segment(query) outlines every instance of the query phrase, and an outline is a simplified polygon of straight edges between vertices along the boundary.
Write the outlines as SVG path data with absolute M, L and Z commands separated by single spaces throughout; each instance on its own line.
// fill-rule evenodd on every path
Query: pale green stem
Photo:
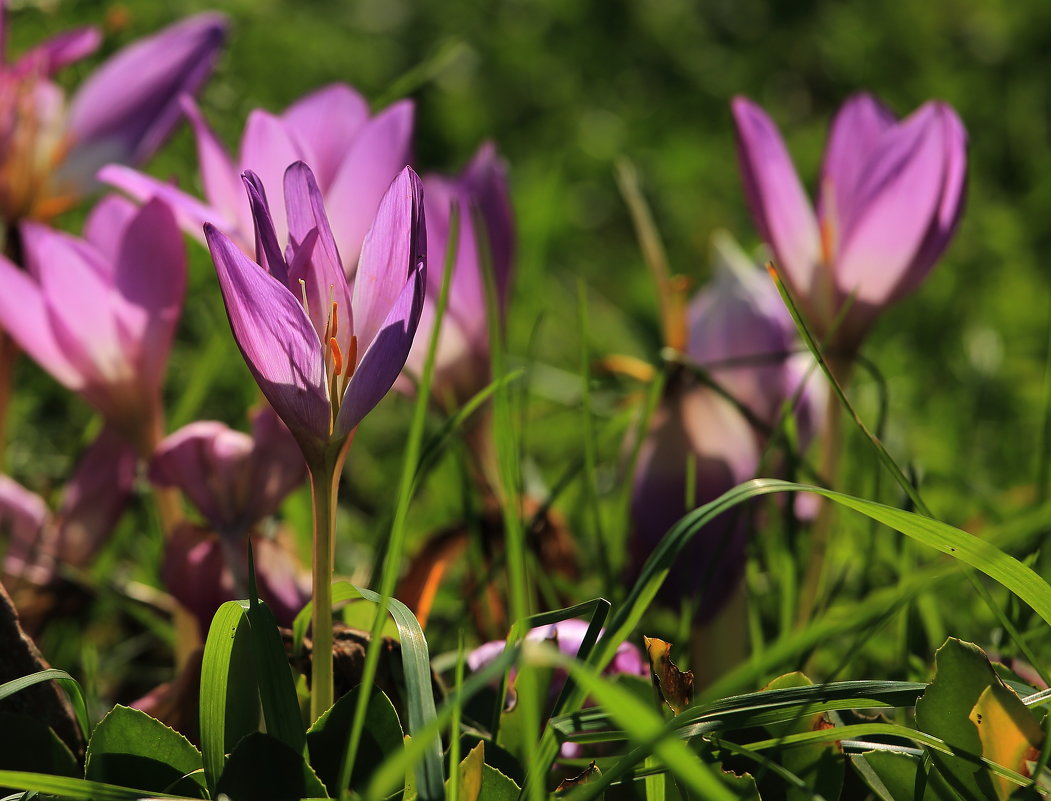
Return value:
M 342 447 L 335 459 L 326 458 L 321 465 L 310 471 L 314 520 L 312 574 L 312 610 L 311 705 L 310 716 L 313 723 L 334 703 L 333 661 L 332 584 L 334 565 L 334 553 L 337 488 L 345 451 Z

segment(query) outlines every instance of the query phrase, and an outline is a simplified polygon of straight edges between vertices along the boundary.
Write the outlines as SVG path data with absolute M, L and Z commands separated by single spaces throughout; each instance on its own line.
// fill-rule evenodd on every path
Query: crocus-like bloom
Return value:
M 485 143 L 459 177 L 452 178 L 436 175 L 424 175 L 428 248 L 432 261 L 428 276 L 428 290 L 420 325 L 423 331 L 430 332 L 443 278 L 443 270 L 434 267 L 444 262 L 449 238 L 451 209 L 456 206 L 459 216 L 458 250 L 453 264 L 447 305 L 439 337 L 434 368 L 432 391 L 438 401 L 451 400 L 459 406 L 490 383 L 490 346 L 484 273 L 478 246 L 487 245 L 491 253 L 494 285 L 499 316 L 505 312 L 512 269 L 514 244 L 513 216 L 507 187 L 506 170 L 492 143 Z M 428 347 L 428 337 L 419 337 L 414 343 L 405 366 L 418 376 L 422 372 Z M 477 230 L 475 213 L 484 225 L 484 231 Z
M 735 404 L 712 388 L 699 384 L 683 370 L 671 375 L 664 398 L 656 409 L 640 451 L 631 508 L 634 523 L 630 550 L 637 570 L 665 534 L 688 510 L 688 495 L 698 507 L 757 474 L 763 440 L 780 421 L 786 401 L 794 415 L 800 449 L 805 449 L 821 425 L 827 388 L 808 353 L 800 352 L 792 322 L 770 278 L 749 259 L 727 235 L 716 235 L 714 242 L 716 277 L 713 284 L 699 292 L 689 307 L 688 357 L 706 370 L 722 389 L 753 416 L 749 420 Z M 746 531 L 741 515 L 735 511 L 717 518 L 696 534 L 679 556 L 663 586 L 661 598 L 673 602 L 685 597 L 699 599 L 698 619 L 711 618 L 743 574 Z M 688 488 L 688 463 L 693 463 L 694 485 Z M 807 515 L 813 510 L 805 505 L 796 511 Z
M 244 194 L 240 175 L 248 170 L 254 172 L 270 193 L 272 219 L 278 241 L 284 241 L 289 232 L 281 181 L 287 167 L 300 160 L 310 165 L 333 224 L 332 236 L 348 270 L 356 266 L 363 242 L 385 192 L 403 167 L 410 162 L 414 111 L 411 101 L 399 101 L 372 118 L 365 100 L 349 86 L 338 83 L 305 96 L 279 116 L 257 109 L 249 115 L 236 161 L 230 157 L 191 99 L 185 97 L 182 105 L 195 133 L 205 203 L 162 181 L 123 167 L 107 167 L 99 177 L 142 200 L 158 195 L 170 203 L 185 231 L 199 238 L 204 223 L 211 223 L 228 235 L 247 254 L 253 253 L 255 224 L 252 209 Z
M 171 213 L 161 201 L 153 201 L 140 208 L 125 199 L 114 196 L 101 200 L 86 221 L 83 240 L 28 221 L 21 226 L 25 271 L 0 256 L 0 324 L 23 350 L 63 385 L 77 392 L 97 408 L 112 425 L 148 455 L 159 419 L 161 388 L 174 331 L 181 310 L 186 280 L 185 245 Z
M 353 283 L 348 283 L 313 174 L 299 161 L 285 172 L 284 187 L 289 233 L 287 250 L 281 250 L 262 184 L 254 173 L 245 174 L 259 241 L 257 264 L 248 258 L 233 241 L 208 224 L 205 230 L 234 335 L 249 367 L 268 400 L 296 438 L 312 471 L 326 455 L 339 450 L 357 424 L 389 390 L 406 360 L 420 317 L 426 281 L 424 215 L 420 180 L 410 168 L 403 169 L 382 198 L 376 218 L 364 242 Z
M 213 421 L 192 422 L 161 442 L 150 465 L 150 479 L 154 484 L 179 488 L 191 500 L 207 523 L 203 527 L 183 522 L 166 543 L 163 573 L 166 586 L 182 605 L 194 613 L 204 632 L 219 604 L 247 594 L 247 540 L 252 539 L 258 590 L 281 624 L 289 625 L 309 597 L 309 582 L 304 582 L 297 569 L 293 555 L 278 540 L 258 534 L 257 523 L 276 512 L 283 499 L 306 478 L 306 468 L 298 444 L 268 406 L 255 413 L 250 436 Z
M 83 28 L 63 33 L 29 50 L 14 62 L 0 67 L 0 214 L 8 224 L 27 217 L 47 219 L 69 207 L 80 196 L 95 187 L 95 172 L 109 162 L 140 164 L 156 151 L 180 119 L 179 96 L 198 89 L 210 74 L 226 35 L 226 21 L 222 15 L 207 13 L 191 17 L 124 48 L 99 67 L 76 92 L 67 107 L 63 91 L 50 79 L 59 69 L 92 53 L 102 41 L 96 28 Z M 6 28 L 0 20 L 0 37 Z
M 862 94 L 849 99 L 833 122 L 820 176 L 816 214 L 811 206 L 776 127 L 758 105 L 738 96 L 732 106 L 746 195 L 761 235 L 772 248 L 785 281 L 809 316 L 819 336 L 828 334 L 842 305 L 853 296 L 852 305 L 832 343 L 849 355 L 883 308 L 915 289 L 947 246 L 961 217 L 966 177 L 966 132 L 954 110 L 943 102 L 928 102 L 900 123 L 873 97 Z
M 0 475 L 0 534 L 7 540 L 3 563 L 4 573 L 16 580 L 25 580 L 40 585 L 50 583 L 60 565 L 86 568 L 112 530 L 131 496 L 138 456 L 124 438 L 109 428 L 105 428 L 84 454 L 65 489 L 57 513 L 51 514 L 44 500 L 6 476 Z

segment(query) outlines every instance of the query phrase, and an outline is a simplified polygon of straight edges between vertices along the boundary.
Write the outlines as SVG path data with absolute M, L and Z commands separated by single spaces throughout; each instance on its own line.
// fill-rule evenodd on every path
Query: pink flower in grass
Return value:
M 159 148 L 182 116 L 177 101 L 182 94 L 196 92 L 211 72 L 225 38 L 226 18 L 209 13 L 193 16 L 127 46 L 101 65 L 77 90 L 68 104 L 63 91 L 51 79 L 58 70 L 91 54 L 101 43 L 101 32 L 91 27 L 65 32 L 34 47 L 14 61 L 0 67 L 0 214 L 8 224 L 26 218 L 48 219 L 71 206 L 81 196 L 94 188 L 97 169 L 110 162 L 141 164 Z M 0 38 L 5 34 L 6 21 L 0 19 Z M 0 14 L 5 15 L 5 3 L 0 3 Z
M 66 387 L 80 394 L 145 455 L 150 454 L 160 416 L 161 390 L 176 323 L 181 312 L 186 280 L 186 259 L 184 242 L 169 209 L 158 200 L 139 208 L 126 199 L 110 196 L 99 202 L 88 218 L 82 239 L 28 221 L 21 226 L 25 270 L 0 255 L 0 325 L 36 362 Z
M 259 109 L 249 115 L 236 159 L 229 155 L 190 98 L 183 98 L 183 108 L 195 133 L 204 197 L 204 202 L 170 184 L 123 166 L 110 166 L 102 171 L 99 177 L 142 201 L 158 195 L 170 204 L 185 231 L 202 240 L 202 226 L 208 222 L 226 234 L 246 255 L 254 253 L 255 229 L 254 212 L 244 192 L 241 174 L 251 170 L 269 191 L 271 219 L 278 242 L 284 242 L 290 232 L 282 183 L 286 169 L 300 160 L 310 166 L 332 224 L 332 237 L 350 275 L 356 266 L 363 243 L 389 185 L 410 161 L 414 111 L 411 101 L 401 101 L 371 117 L 366 101 L 348 85 L 334 84 L 303 97 L 278 116 Z
M 852 305 L 833 343 L 847 353 L 855 349 L 882 309 L 916 289 L 950 242 L 962 213 L 967 166 L 965 129 L 955 111 L 943 102 L 928 102 L 901 122 L 872 96 L 863 93 L 846 101 L 833 122 L 819 179 L 816 212 L 809 201 L 775 125 L 759 106 L 742 97 L 735 98 L 732 105 L 746 196 L 761 235 L 771 247 L 785 281 L 807 313 L 819 337 L 829 332 L 843 304 L 853 296 Z

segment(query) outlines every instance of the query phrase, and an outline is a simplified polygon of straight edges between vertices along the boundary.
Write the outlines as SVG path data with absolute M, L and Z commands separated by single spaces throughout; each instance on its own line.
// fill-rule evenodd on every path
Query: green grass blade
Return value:
M 52 796 L 89 801 L 133 801 L 146 797 L 142 791 L 110 784 L 75 778 L 19 771 L 0 770 L 0 786 L 13 787 L 26 791 L 42 793 Z M 149 793 L 149 798 L 178 799 L 182 801 L 200 801 L 186 796 L 169 795 L 161 793 Z
M 295 681 L 279 631 L 276 619 L 264 602 L 260 601 L 243 611 L 250 626 L 250 633 L 255 660 L 258 689 L 267 733 L 283 742 L 296 752 L 306 754 L 306 736 L 295 687 Z
M 82 689 L 77 681 L 65 671 L 51 668 L 12 680 L 0 685 L 0 700 L 36 684 L 54 680 L 68 695 L 85 742 L 89 739 L 90 728 L 86 704 Z

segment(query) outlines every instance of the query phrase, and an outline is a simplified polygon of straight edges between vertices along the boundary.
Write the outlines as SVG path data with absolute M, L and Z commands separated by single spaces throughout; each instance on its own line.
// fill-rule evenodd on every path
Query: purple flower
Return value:
M 807 312 L 820 337 L 827 334 L 847 297 L 855 298 L 834 343 L 847 352 L 854 349 L 882 309 L 916 288 L 947 246 L 961 217 L 966 175 L 966 133 L 955 111 L 943 102 L 928 102 L 901 123 L 875 98 L 864 94 L 853 97 L 843 106 L 833 122 L 820 177 L 816 215 L 809 202 L 775 125 L 757 105 L 739 96 L 732 103 L 745 191 L 760 233 L 773 250 L 785 280 Z
M 137 445 L 147 455 L 160 418 L 160 393 L 174 331 L 181 310 L 186 280 L 185 244 L 170 211 L 161 201 L 153 201 L 138 209 L 127 199 L 108 197 L 99 202 L 86 221 L 83 240 L 28 221 L 21 226 L 25 271 L 0 256 L 0 324 L 25 352 L 67 388 L 79 393 L 105 416 L 107 422 Z
M 142 200 L 158 195 L 170 203 L 185 231 L 200 238 L 203 223 L 210 223 L 226 233 L 245 253 L 253 253 L 255 224 L 252 209 L 244 194 L 240 175 L 251 170 L 270 191 L 272 219 L 278 241 L 284 241 L 289 232 L 281 181 L 287 167 L 300 160 L 310 165 L 329 214 L 335 225 L 331 233 L 349 271 L 354 269 L 365 238 L 386 190 L 410 159 L 414 111 L 410 101 L 400 101 L 372 118 L 365 100 L 348 85 L 336 84 L 307 95 L 278 116 L 257 109 L 249 115 L 236 161 L 230 157 L 191 99 L 184 97 L 183 108 L 195 132 L 205 203 L 169 184 L 121 166 L 106 167 L 99 177 Z
M 197 91 L 211 72 L 226 34 L 226 21 L 222 15 L 210 13 L 193 16 L 122 49 L 102 65 L 77 90 L 67 108 L 64 93 L 50 78 L 61 68 L 94 52 L 102 38 L 95 27 L 66 32 L 40 44 L 0 69 L 0 213 L 8 223 L 29 217 L 48 219 L 72 205 L 78 197 L 94 188 L 97 169 L 109 162 L 141 164 L 166 140 L 181 115 L 177 102 L 180 95 Z M 0 37 L 5 26 L 0 20 Z
M 178 488 L 190 499 L 213 531 L 234 540 L 244 536 L 261 520 L 275 513 L 287 495 L 302 483 L 306 476 L 306 468 L 299 447 L 284 425 L 269 407 L 263 407 L 253 415 L 251 436 L 214 421 L 202 421 L 191 423 L 163 440 L 158 447 L 151 462 L 149 476 L 154 485 Z
M 450 398 L 459 406 L 484 388 L 490 381 L 490 349 L 484 272 L 479 250 L 479 237 L 483 236 L 491 249 L 493 277 L 501 318 L 505 310 L 511 277 L 514 245 L 513 216 L 507 187 L 506 170 L 492 143 L 485 143 L 460 175 L 454 178 L 432 175 L 424 176 L 428 247 L 432 260 L 444 260 L 450 232 L 450 211 L 455 204 L 459 214 L 458 248 L 453 266 L 448 302 L 437 347 L 432 392 L 439 402 Z M 443 279 L 442 270 L 431 267 L 428 276 L 428 289 L 420 324 L 423 331 L 430 331 Z M 415 340 L 405 366 L 419 376 L 422 372 L 428 345 L 427 337 Z M 476 211 L 484 225 L 485 231 L 476 230 Z
M 389 390 L 406 360 L 420 317 L 426 281 L 424 215 L 420 180 L 410 168 L 403 169 L 383 197 L 374 222 L 364 242 L 353 282 L 348 283 L 313 173 L 299 161 L 284 173 L 284 193 L 289 231 L 287 248 L 282 251 L 259 176 L 247 172 L 245 180 L 253 210 L 257 239 L 257 263 L 253 263 L 234 242 L 211 225 L 204 226 L 234 336 L 249 367 L 268 400 L 296 438 L 312 470 L 328 452 L 338 451 L 361 420 Z
M 0 475 L 0 530 L 8 539 L 3 565 L 5 574 L 41 585 L 52 581 L 60 564 L 86 569 L 112 530 L 131 497 L 138 456 L 125 439 L 109 428 L 105 428 L 85 453 L 65 489 L 57 512 L 52 514 L 43 500 L 6 476 Z

